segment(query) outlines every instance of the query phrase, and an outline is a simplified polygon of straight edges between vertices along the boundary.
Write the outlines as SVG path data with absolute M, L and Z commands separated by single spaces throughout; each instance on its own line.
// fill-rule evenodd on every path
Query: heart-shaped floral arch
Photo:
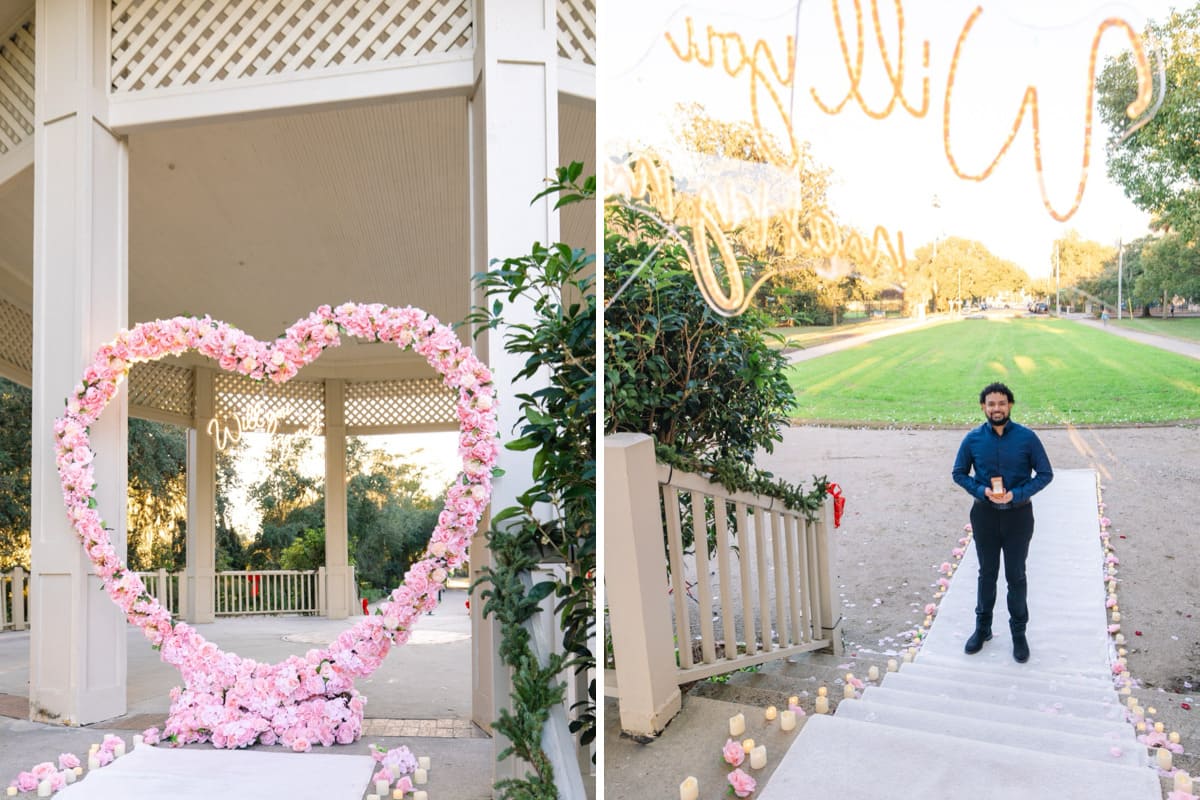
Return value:
M 498 452 L 492 374 L 449 328 L 419 309 L 348 303 L 333 309 L 325 305 L 292 326 L 275 343 L 260 342 L 234 327 L 210 318 L 179 317 L 138 324 L 100 348 L 67 402 L 67 413 L 56 421 L 57 461 L 67 513 L 110 597 L 161 653 L 162 660 L 180 669 L 184 685 L 172 690 L 172 704 L 163 735 L 178 743 L 211 741 L 219 749 L 278 743 L 303 752 L 315 744 L 351 743 L 361 736 L 365 698 L 353 687 L 356 678 L 372 674 L 393 646 L 405 643 L 421 614 L 434 608 L 449 571 L 465 563 L 470 541 L 491 494 L 491 474 Z M 361 619 L 329 645 L 273 665 L 227 653 L 184 622 L 175 622 L 115 552 L 97 509 L 89 428 L 117 392 L 131 365 L 193 350 L 215 360 L 222 369 L 281 384 L 329 348 L 339 345 L 342 333 L 373 341 L 389 342 L 422 355 L 442 375 L 447 386 L 458 390 L 459 448 L 464 470 L 450 488 L 425 554 L 406 573 L 404 583 L 381 604 L 379 614 Z

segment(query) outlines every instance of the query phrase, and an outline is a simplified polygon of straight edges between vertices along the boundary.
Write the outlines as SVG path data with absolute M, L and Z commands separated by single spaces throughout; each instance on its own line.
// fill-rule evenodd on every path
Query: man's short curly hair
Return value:
M 980 405 L 985 404 L 987 395 L 994 393 L 1004 394 L 1007 398 L 1010 404 L 1015 403 L 1015 399 L 1012 391 L 1004 383 L 998 382 L 993 382 L 983 388 L 980 394 Z

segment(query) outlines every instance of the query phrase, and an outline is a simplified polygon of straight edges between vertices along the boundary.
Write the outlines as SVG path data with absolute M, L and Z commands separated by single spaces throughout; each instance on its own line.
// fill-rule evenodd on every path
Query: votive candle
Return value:
M 126 753 L 126 742 L 122 739 L 118 739 L 113 751 L 114 757 L 123 757 Z
M 41 781 L 40 781 L 37 787 L 37 797 L 50 797 L 52 792 L 51 787 L 50 780 L 46 779 Z
M 82 766 L 77 766 L 72 770 L 77 779 L 81 776 L 83 772 Z
M 1180 734 L 1176 731 L 1172 731 L 1168 736 L 1168 740 L 1173 744 L 1180 744 Z
M 753 769 L 762 769 L 766 764 L 766 749 L 764 744 L 754 747 L 750 754 L 750 767 Z
M 1161 722 L 1154 722 L 1154 731 L 1161 734 L 1165 731 L 1165 725 Z M 1148 711 L 1148 713 L 1151 717 L 1155 714 L 1155 710 L 1152 706 Z
M 796 725 L 796 713 L 790 710 L 781 711 L 780 722 L 781 730 L 785 732 L 795 729 Z
M 697 779 L 693 776 L 688 776 L 680 785 L 679 794 L 680 792 L 680 800 L 698 800 L 699 793 Z
M 381 798 L 388 797 L 390 794 L 390 781 L 381 779 L 375 780 L 375 793 Z
M 144 742 L 144 736 L 140 734 L 136 734 L 132 736 L 134 749 L 135 748 L 142 746 Z
M 799 705 L 799 696 L 790 696 L 788 699 L 788 706 L 794 706 Z
M 98 752 L 101 746 L 97 743 L 92 743 L 89 748 L 89 754 L 94 754 Z
M 776 706 L 772 705 L 767 707 L 765 711 L 765 717 L 766 721 L 773 721 L 777 718 L 778 712 Z
M 413 783 L 417 785 L 427 784 L 428 778 L 427 770 L 418 767 L 414 772 L 413 779 Z
M 67 784 L 71 784 L 75 782 L 76 778 L 76 775 L 73 769 L 67 769 L 62 771 L 63 778 Z
M 93 770 L 98 769 L 100 765 L 98 757 L 95 753 L 88 755 L 88 769 Z
M 823 696 L 820 696 L 816 698 L 814 707 L 815 713 L 821 714 L 825 714 L 829 712 L 829 702 L 827 697 Z
M 427 771 L 431 769 L 431 758 L 428 756 L 419 756 L 418 759 L 418 767 L 427 770 Z
M 1113 611 L 1111 618 L 1113 623 L 1119 623 L 1121 620 L 1121 614 L 1117 611 Z
M 392 800 L 403 800 L 405 793 L 402 789 L 396 789 L 392 791 L 391 796 Z
M 381 800 L 380 794 L 375 793 L 371 793 L 366 796 L 366 800 Z
M 821 686 L 818 690 L 818 697 L 827 697 L 828 693 L 828 689 L 824 686 Z
M 1193 782 L 1188 773 L 1181 770 L 1175 773 L 1174 778 L 1174 791 L 1186 794 L 1193 794 Z
M 428 800 L 428 794 L 425 790 L 420 790 L 414 792 L 413 800 Z
M 895 658 L 889 658 L 887 664 L 887 670 L 890 672 L 897 672 L 899 664 Z
M 10 785 L 6 790 L 6 795 L 9 797 L 14 797 L 17 795 L 18 791 L 16 787 Z
M 847 683 L 844 687 L 843 695 L 845 699 L 855 699 L 856 697 L 855 689 L 852 684 Z
M 868 670 L 868 680 L 875 681 L 879 680 L 879 669 L 876 665 L 871 665 Z
M 742 744 L 744 753 L 748 754 L 752 751 L 755 746 L 755 741 L 751 738 L 746 738 Z
M 739 713 L 729 718 L 729 733 L 731 737 L 739 737 L 745 730 L 745 718 L 743 713 Z
M 1158 767 L 1163 770 L 1170 770 L 1172 767 L 1172 756 L 1171 751 L 1164 747 L 1157 748 L 1156 761 Z

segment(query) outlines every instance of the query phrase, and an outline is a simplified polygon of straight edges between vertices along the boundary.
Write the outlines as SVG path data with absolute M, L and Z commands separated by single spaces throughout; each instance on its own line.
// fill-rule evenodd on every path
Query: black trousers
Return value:
M 970 513 L 974 539 L 980 566 L 978 579 L 976 617 L 977 626 L 990 630 L 996 598 L 1000 560 L 1003 555 L 1007 587 L 1007 601 L 1010 625 L 1013 632 L 1024 633 L 1028 621 L 1026 560 L 1034 526 L 1034 518 L 1031 504 L 1011 509 L 997 509 L 988 502 L 974 504 Z

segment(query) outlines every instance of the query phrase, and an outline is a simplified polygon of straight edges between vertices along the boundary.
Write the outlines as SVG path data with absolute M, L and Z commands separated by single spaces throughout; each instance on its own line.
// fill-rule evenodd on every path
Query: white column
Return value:
M 548 243 L 559 239 L 558 219 L 550 199 L 529 203 L 558 165 L 558 92 L 555 0 L 478 0 L 475 19 L 477 88 L 470 104 L 472 175 L 473 274 L 488 269 L 490 260 L 527 254 L 534 242 Z M 481 618 L 478 593 L 472 598 L 473 669 L 473 718 L 487 728 L 500 707 L 509 707 L 510 677 L 495 650 L 500 638 L 498 622 Z M 545 381 L 515 381 L 513 377 L 523 364 L 525 357 L 504 352 L 503 331 L 491 331 L 477 339 L 494 373 L 499 394 L 499 429 L 502 440 L 510 439 L 520 418 L 515 394 L 534 389 Z M 492 508 L 498 510 L 510 505 L 531 483 L 532 453 L 502 450 L 499 464 L 507 473 L 496 481 Z M 511 321 L 532 320 L 531 304 L 519 300 L 505 308 L 505 317 Z M 490 561 L 482 536 L 473 539 L 472 574 Z M 495 779 L 522 775 L 526 769 L 511 758 L 495 766 Z M 508 745 L 502 736 L 494 739 L 497 753 Z
M 208 425 L 214 416 L 214 369 L 197 366 L 194 370 L 194 421 L 188 432 L 187 469 L 188 518 L 187 522 L 185 619 L 192 623 L 207 623 L 215 621 L 214 603 L 216 550 L 215 513 L 216 446 L 213 436 L 208 433 Z
M 52 424 L 96 347 L 128 324 L 128 164 L 126 143 L 96 120 L 105 118 L 106 5 L 99 0 L 37 1 L 34 227 L 34 319 L 32 487 L 32 539 L 30 707 L 32 719 L 79 726 L 120 715 L 126 711 L 126 628 L 122 615 L 104 593 L 65 514 L 54 459 Z M 119 555 L 126 552 L 127 401 L 124 389 L 91 429 L 99 509 Z
M 344 408 L 344 380 L 325 380 L 325 557 L 327 589 L 327 616 L 332 619 L 345 619 L 349 616 L 352 599 L 357 595 L 356 588 L 351 585 L 352 573 L 349 566 L 346 480 L 346 432 Z

